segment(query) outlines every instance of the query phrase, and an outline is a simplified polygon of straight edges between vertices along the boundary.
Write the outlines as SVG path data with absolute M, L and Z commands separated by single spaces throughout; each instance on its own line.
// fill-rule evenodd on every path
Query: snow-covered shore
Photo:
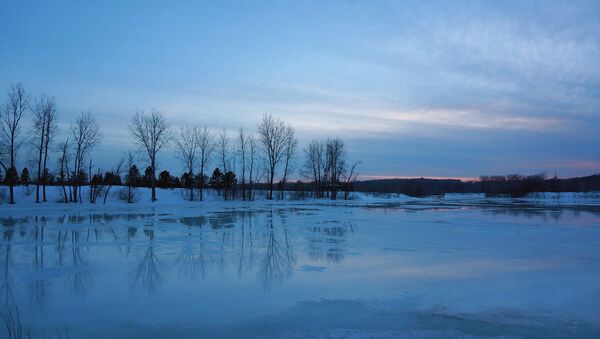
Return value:
M 63 210 L 80 209 L 84 206 L 91 211 L 99 211 L 108 209 L 127 210 L 133 210 L 146 207 L 163 208 L 186 207 L 190 208 L 201 207 L 209 209 L 232 208 L 251 205 L 255 207 L 274 205 L 320 204 L 335 205 L 388 204 L 438 204 L 461 205 L 500 205 L 554 207 L 600 207 L 600 192 L 535 193 L 521 198 L 499 197 L 487 197 L 483 194 L 447 194 L 442 197 L 426 197 L 420 198 L 412 197 L 402 194 L 389 194 L 352 192 L 349 200 L 342 200 L 316 199 L 312 198 L 300 199 L 292 192 L 287 192 L 286 199 L 270 201 L 266 199 L 263 191 L 256 192 L 256 199 L 250 202 L 239 199 L 225 201 L 219 193 L 210 189 L 204 190 L 204 201 L 189 201 L 187 191 L 183 189 L 165 189 L 157 188 L 157 202 L 151 202 L 151 190 L 147 188 L 138 188 L 134 190 L 135 202 L 131 204 L 118 196 L 122 196 L 127 187 L 119 186 L 113 187 L 104 204 L 102 194 L 94 205 L 89 202 L 89 187 L 82 187 L 84 202 L 67 204 L 63 202 L 62 188 L 57 186 L 47 187 L 47 203 L 35 204 L 35 186 L 31 185 L 27 187 L 20 186 L 15 188 L 15 205 L 8 204 L 8 187 L 0 185 L 0 213 L 23 211 L 34 209 L 58 209 Z

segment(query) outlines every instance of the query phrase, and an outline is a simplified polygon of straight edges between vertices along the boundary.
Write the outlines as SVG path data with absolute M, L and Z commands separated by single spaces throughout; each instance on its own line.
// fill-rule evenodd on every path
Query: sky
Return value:
M 444 177 L 471 178 L 486 175 L 518 173 L 529 174 L 544 173 L 566 177 L 600 173 L 600 1 L 171 1 L 4 1 L 0 13 L 0 89 L 21 81 L 34 97 L 43 93 L 56 98 L 61 132 L 56 140 L 67 137 L 70 123 L 83 111 L 91 111 L 101 126 L 103 141 L 92 153 L 96 163 L 109 165 L 134 147 L 127 126 L 135 110 L 162 110 L 173 130 L 195 124 L 207 125 L 215 131 L 225 127 L 233 138 L 241 126 L 254 130 L 263 113 L 272 114 L 295 126 L 301 149 L 312 139 L 340 136 L 346 143 L 350 162 L 359 161 L 358 171 L 362 178 L 413 177 Z M 159 156 L 159 166 L 179 173 L 181 169 L 172 147 Z M 296 168 L 301 166 L 303 158 L 299 151 Z

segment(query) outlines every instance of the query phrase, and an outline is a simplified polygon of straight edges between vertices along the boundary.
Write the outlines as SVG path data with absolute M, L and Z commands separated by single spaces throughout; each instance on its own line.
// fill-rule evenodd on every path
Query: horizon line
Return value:
M 406 179 L 420 179 L 443 180 L 458 180 L 466 182 L 475 182 L 480 181 L 481 176 L 479 177 L 470 177 L 432 176 L 407 176 L 385 175 L 358 175 L 358 181 L 381 180 Z M 600 173 L 592 173 L 587 175 L 566 177 L 560 176 L 555 177 L 558 179 L 568 179 L 585 177 L 589 176 L 600 175 Z M 553 176 L 545 178 L 548 179 L 553 178 Z M 490 176 L 495 176 L 493 175 L 487 175 Z

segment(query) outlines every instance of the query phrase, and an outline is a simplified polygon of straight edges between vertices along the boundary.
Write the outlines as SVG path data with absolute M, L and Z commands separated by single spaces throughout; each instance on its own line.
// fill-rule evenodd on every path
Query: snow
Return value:
M 31 327 L 38 336 L 56 337 L 66 324 L 71 337 L 100 338 L 127 337 L 152 338 L 242 337 L 337 338 L 390 337 L 410 338 L 537 337 L 600 337 L 600 268 L 600 214 L 598 193 L 538 194 L 521 199 L 487 198 L 481 195 L 447 195 L 442 198 L 413 198 L 401 195 L 387 196 L 355 193 L 352 200 L 298 200 L 268 201 L 259 196 L 255 202 L 225 201 L 213 191 L 206 191 L 206 201 L 185 201 L 183 189 L 158 189 L 158 202 L 151 203 L 149 189 L 138 189 L 138 203 L 128 204 L 111 195 L 106 204 L 63 204 L 59 187 L 48 188 L 49 203 L 35 204 L 33 192 L 19 186 L 15 205 L 0 203 L 0 311 L 6 314 L 18 307 L 24 324 Z
M 533 193 L 523 198 L 497 197 L 487 197 L 483 194 L 447 194 L 442 197 L 411 197 L 403 194 L 387 193 L 373 193 L 353 192 L 348 200 L 339 199 L 335 201 L 325 199 L 307 199 L 301 200 L 308 203 L 323 203 L 339 205 L 360 204 L 415 204 L 439 203 L 467 205 L 472 204 L 509 204 L 513 206 L 535 205 L 548 207 L 553 206 L 561 207 L 600 206 L 600 192 L 569 192 L 553 193 L 549 192 Z M 190 206 L 197 206 L 197 203 L 216 202 L 224 203 L 222 195 L 211 189 L 204 189 L 204 201 L 198 202 L 199 194 L 196 190 L 194 202 L 188 200 L 188 192 L 183 189 L 166 189 L 156 188 L 158 201 L 151 202 L 151 190 L 147 188 L 134 188 L 135 206 L 160 206 L 169 207 L 185 205 Z M 7 208 L 32 207 L 39 208 L 45 206 L 67 206 L 70 204 L 64 204 L 62 188 L 57 186 L 47 188 L 47 203 L 41 204 L 35 204 L 35 186 L 31 185 L 27 187 L 20 186 L 15 188 L 16 206 L 3 206 Z M 103 194 L 98 200 L 96 204 L 89 204 L 89 187 L 85 186 L 81 188 L 84 196 L 82 203 L 87 208 L 96 208 L 101 205 L 117 206 L 130 205 L 123 199 L 119 199 L 119 193 L 125 194 L 127 187 L 117 186 L 112 187 L 106 204 L 103 203 Z M 286 198 L 278 201 L 266 201 L 264 191 L 255 191 L 256 197 L 254 203 L 285 204 L 290 202 L 297 203 L 292 192 L 286 192 Z M 0 185 L 0 206 L 7 205 L 8 195 L 8 188 Z M 80 208 L 80 204 L 75 204 L 76 208 Z M 231 200 L 226 202 L 231 205 Z

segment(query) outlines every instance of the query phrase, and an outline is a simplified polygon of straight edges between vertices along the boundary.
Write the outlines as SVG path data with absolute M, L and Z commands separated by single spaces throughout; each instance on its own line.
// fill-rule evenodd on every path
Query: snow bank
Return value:
M 426 197 L 420 198 L 412 197 L 402 194 L 389 194 L 356 192 L 352 193 L 349 200 L 308 199 L 296 200 L 294 192 L 287 192 L 285 200 L 265 200 L 265 191 L 256 191 L 255 201 L 249 202 L 242 202 L 239 198 L 235 201 L 224 201 L 223 196 L 213 189 L 205 189 L 203 202 L 198 201 L 199 191 L 194 192 L 196 201 L 189 201 L 189 192 L 183 188 L 157 189 L 158 202 L 151 202 L 151 190 L 147 188 L 134 188 L 135 203 L 129 204 L 125 199 L 127 188 L 122 186 L 113 186 L 104 204 L 104 195 L 99 196 L 96 204 L 89 203 L 89 186 L 82 187 L 83 199 L 82 204 L 64 204 L 62 188 L 57 186 L 47 187 L 47 203 L 35 204 L 35 185 L 15 187 L 15 205 L 8 205 L 8 187 L 0 185 L 0 212 L 7 209 L 36 208 L 50 208 L 86 205 L 90 208 L 117 208 L 127 206 L 131 208 L 146 206 L 198 206 L 198 204 L 235 207 L 240 204 L 267 205 L 277 204 L 278 205 L 303 203 L 351 205 L 362 204 L 431 204 L 435 203 L 454 204 L 495 204 L 560 206 L 600 206 L 600 192 L 581 193 L 577 192 L 559 193 L 535 193 L 522 198 L 498 197 L 487 197 L 483 194 L 447 194 L 442 197 Z

